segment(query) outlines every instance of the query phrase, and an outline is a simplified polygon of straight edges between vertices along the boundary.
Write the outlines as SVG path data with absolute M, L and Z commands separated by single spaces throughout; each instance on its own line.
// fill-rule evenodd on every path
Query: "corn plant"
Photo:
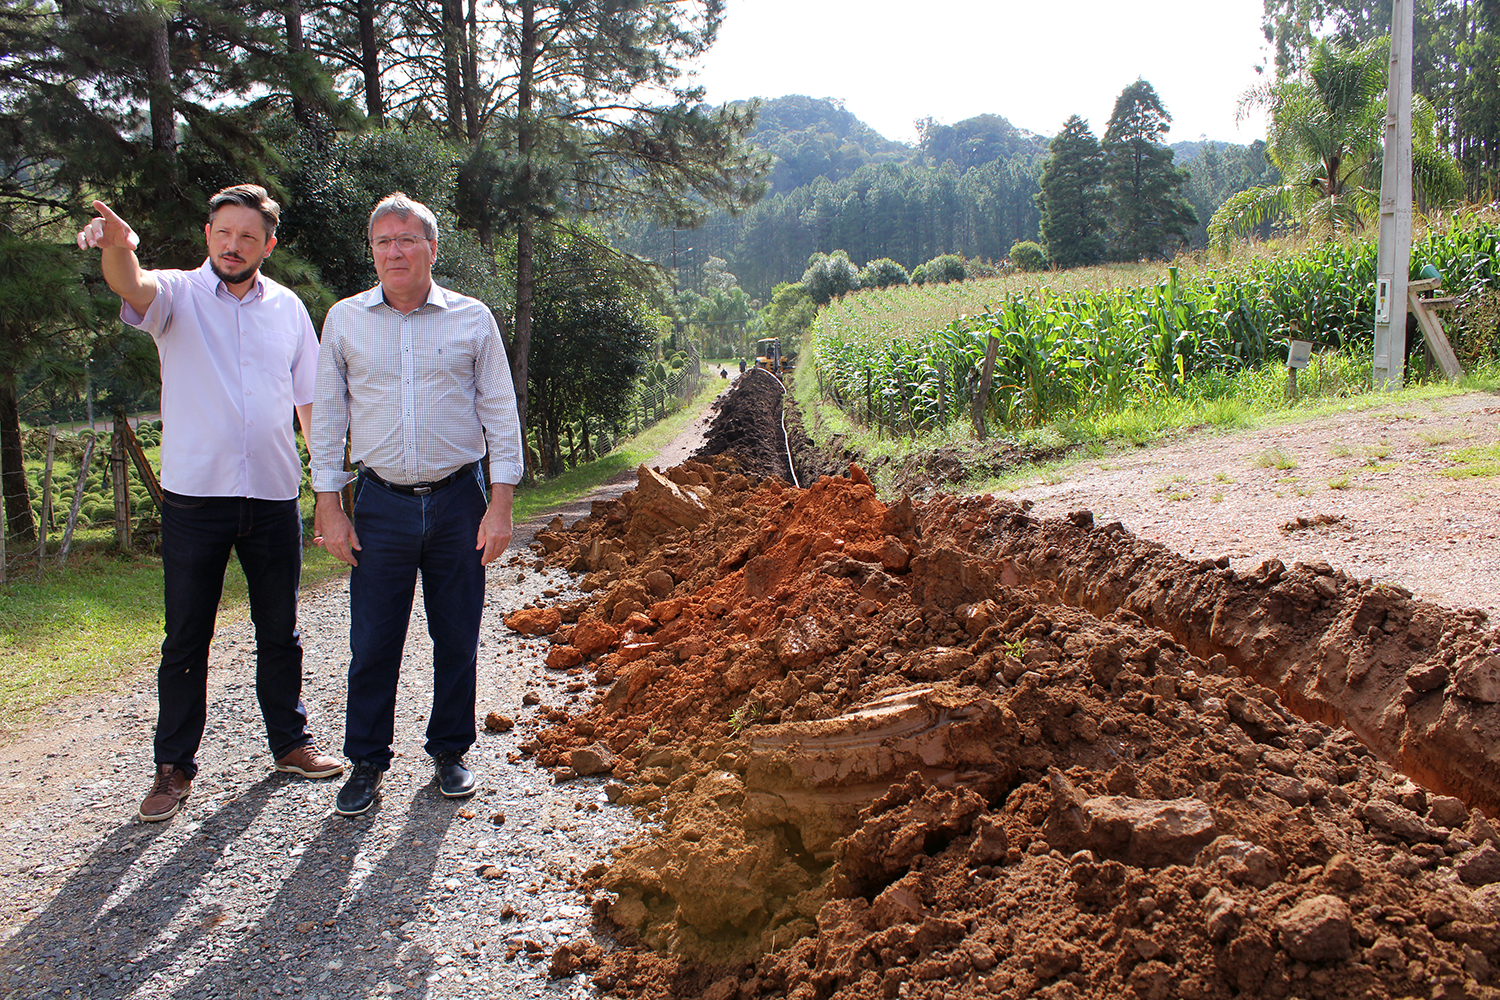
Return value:
M 1286 360 L 1289 339 L 1309 339 L 1327 348 L 1361 347 L 1371 341 L 1374 323 L 1375 243 L 1369 240 L 1315 245 L 1287 255 L 1238 259 L 1220 265 L 1128 272 L 1094 271 L 1095 288 L 1070 280 L 1020 286 L 1013 278 L 919 288 L 895 288 L 854 294 L 820 314 L 814 337 L 814 356 L 823 393 L 857 419 L 895 434 L 918 433 L 967 413 L 978 389 L 985 346 L 992 336 L 999 344 L 985 414 L 1007 427 L 1026 427 L 1119 407 L 1123 401 L 1183 396 L 1204 379 Z M 1412 248 L 1412 274 L 1430 262 L 1443 273 L 1449 293 L 1496 292 L 1500 226 L 1492 219 L 1456 215 L 1446 229 L 1431 231 Z M 1131 286 L 1116 283 L 1122 273 L 1150 279 Z

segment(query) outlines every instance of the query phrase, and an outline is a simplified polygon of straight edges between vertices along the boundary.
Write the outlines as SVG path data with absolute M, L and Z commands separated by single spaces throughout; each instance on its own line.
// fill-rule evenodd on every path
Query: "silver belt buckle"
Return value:
M 421 496 L 427 495 L 433 492 L 433 488 L 430 486 L 422 485 L 420 486 L 412 486 L 412 495 Z

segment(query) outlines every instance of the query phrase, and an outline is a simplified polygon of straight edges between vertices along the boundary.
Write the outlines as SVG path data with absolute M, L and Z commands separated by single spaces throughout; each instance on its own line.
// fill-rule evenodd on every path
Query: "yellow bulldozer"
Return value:
M 756 342 L 756 367 L 763 368 L 770 371 L 774 374 L 780 375 L 791 371 L 794 357 L 782 357 L 780 338 L 765 338 Z

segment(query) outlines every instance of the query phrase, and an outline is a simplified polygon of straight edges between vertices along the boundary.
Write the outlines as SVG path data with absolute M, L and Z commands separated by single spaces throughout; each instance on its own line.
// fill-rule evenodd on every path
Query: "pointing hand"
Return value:
M 92 205 L 99 214 L 82 230 L 77 234 L 77 243 L 80 249 L 92 247 L 107 248 L 121 248 L 133 251 L 139 246 L 139 238 L 132 228 L 103 202 L 95 200 Z

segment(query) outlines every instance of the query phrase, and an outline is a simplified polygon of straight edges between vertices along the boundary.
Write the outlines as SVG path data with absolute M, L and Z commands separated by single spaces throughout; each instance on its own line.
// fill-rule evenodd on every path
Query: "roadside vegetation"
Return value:
M 983 431 L 1054 462 L 1059 451 L 1080 447 L 1093 454 L 1114 443 L 1139 446 L 1188 427 L 1234 428 L 1324 409 L 1388 403 L 1391 394 L 1370 389 L 1375 240 L 1366 238 L 1312 243 L 1297 240 L 1241 245 L 1232 255 L 1187 254 L 1168 264 L 1107 265 L 937 286 L 870 290 L 848 295 L 821 311 L 804 341 L 804 351 L 816 361 L 816 378 L 800 378 L 796 395 L 816 439 L 840 437 L 842 445 L 878 458 L 936 446 L 977 448 Z M 1412 273 L 1435 266 L 1458 307 L 1445 314 L 1445 328 L 1469 375 L 1455 386 L 1435 375 L 1417 339 L 1407 358 L 1408 392 L 1419 395 L 1495 385 L 1500 336 L 1496 323 L 1496 257 L 1500 244 L 1500 218 L 1492 209 L 1430 219 L 1413 248 Z M 1292 391 L 1285 366 L 1291 339 L 1312 341 L 1314 355 Z M 987 395 L 978 407 L 986 348 L 993 337 L 996 352 Z
M 70 435 L 54 456 L 54 509 L 57 528 L 49 531 L 49 558 L 41 570 L 12 550 L 10 581 L 0 589 L 0 739 L 36 721 L 38 709 L 63 698 L 101 691 L 124 676 L 155 666 L 163 633 L 160 559 L 153 548 L 153 518 L 146 516 L 141 550 L 122 553 L 114 543 L 112 498 L 100 470 L 90 473 L 67 561 L 61 567 L 56 562 L 61 533 L 76 482 L 82 449 Z M 668 409 L 666 415 L 597 460 L 580 463 L 560 476 L 528 484 L 517 492 L 513 519 L 519 524 L 542 515 L 650 459 L 687 426 L 725 386 L 716 374 L 728 361 L 704 364 L 705 376 L 696 395 Z M 306 479 L 301 500 L 305 538 L 302 585 L 304 592 L 343 575 L 348 568 L 311 543 L 312 495 Z M 230 559 L 219 617 L 220 627 L 245 620 L 249 613 L 245 582 L 237 560 Z M 159 439 L 148 422 L 138 432 L 149 461 L 159 469 Z M 153 510 L 144 489 L 132 480 L 133 509 L 138 513 Z M 43 460 L 28 461 L 28 474 L 40 485 Z M 100 433 L 100 447 L 107 447 L 107 434 Z

